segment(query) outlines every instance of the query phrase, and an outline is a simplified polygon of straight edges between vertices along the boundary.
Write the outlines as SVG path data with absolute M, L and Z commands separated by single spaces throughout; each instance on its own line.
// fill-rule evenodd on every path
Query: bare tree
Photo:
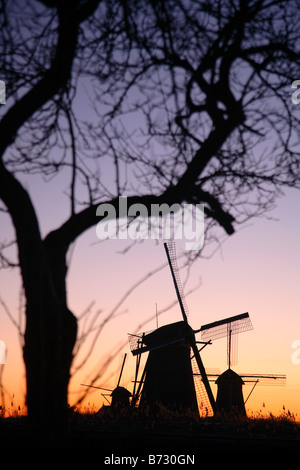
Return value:
M 113 1 L 97 0 L 18 0 L 1 2 L 0 55 L 2 80 L 6 83 L 7 103 L 1 108 L 0 136 L 0 197 L 14 227 L 17 247 L 17 260 L 9 260 L 3 247 L 1 261 L 3 265 L 19 264 L 26 298 L 26 324 L 24 351 L 27 381 L 27 402 L 29 415 L 34 424 L 52 433 L 63 427 L 67 408 L 67 390 L 77 331 L 77 317 L 68 309 L 65 280 L 67 269 L 66 256 L 72 242 L 86 230 L 97 223 L 96 208 L 100 202 L 108 202 L 115 206 L 118 217 L 118 196 L 128 196 L 128 205 L 140 201 L 149 209 L 152 203 L 204 203 L 208 233 L 212 238 L 220 236 L 220 230 L 232 235 L 237 224 L 269 210 L 282 187 L 299 187 L 299 114 L 291 102 L 291 82 L 300 75 L 299 38 L 299 14 L 296 0 L 230 0 L 226 1 L 152 0 Z M 22 184 L 22 174 L 41 174 L 52 178 L 61 171 L 65 175 L 71 210 L 64 223 L 45 237 L 41 236 L 38 218 L 29 195 Z M 86 89 L 91 109 L 84 114 L 82 97 Z
M 299 112 L 291 100 L 291 84 L 299 74 L 299 37 L 296 26 L 298 19 L 297 2 L 249 1 L 222 2 L 190 1 L 184 2 L 175 0 L 168 2 L 130 2 L 124 12 L 129 32 L 131 53 L 127 53 L 130 43 L 120 42 L 119 57 L 123 58 L 121 80 L 115 80 L 109 71 L 105 76 L 107 93 L 104 100 L 99 96 L 95 103 L 111 104 L 110 113 L 102 115 L 99 139 L 109 136 L 105 150 L 120 161 L 138 164 L 142 167 L 139 174 L 144 187 L 153 188 L 167 198 L 181 200 L 191 202 L 202 201 L 205 205 L 207 217 L 211 218 L 229 234 L 234 231 L 234 222 L 240 223 L 249 217 L 263 213 L 272 207 L 280 188 L 284 186 L 299 187 Z M 134 112 L 145 118 L 140 130 L 140 144 L 135 132 L 129 145 L 131 135 L 119 129 Z M 165 150 L 155 144 L 158 140 Z M 99 70 L 96 76 L 104 78 Z

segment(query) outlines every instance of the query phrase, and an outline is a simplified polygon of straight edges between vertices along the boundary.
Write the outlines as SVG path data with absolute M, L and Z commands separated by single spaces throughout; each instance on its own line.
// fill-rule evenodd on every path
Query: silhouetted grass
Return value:
M 225 414 L 219 413 L 212 417 L 201 417 L 191 411 L 178 410 L 176 411 L 171 411 L 162 406 L 157 407 L 156 411 L 154 412 L 146 408 L 142 410 L 128 408 L 114 409 L 105 406 L 95 413 L 88 409 L 81 411 L 81 412 L 74 410 L 74 414 L 84 421 L 93 423 L 93 427 L 98 423 L 100 427 L 104 424 L 116 428 L 126 426 L 133 429 L 137 427 L 146 431 L 150 429 L 175 429 L 181 429 L 183 433 L 187 430 L 204 431 L 212 435 L 223 434 L 223 433 L 253 437 L 257 436 L 262 437 L 291 436 L 300 440 L 300 426 L 292 412 L 283 410 L 280 414 L 276 415 L 271 412 L 259 412 L 253 413 L 249 416 L 242 416 L 239 414 Z
M 27 415 L 27 411 L 26 407 L 20 406 L 15 406 L 13 402 L 11 402 L 9 406 L 1 406 L 0 404 L 0 418 L 15 418 Z
M 181 410 L 171 411 L 162 406 L 158 407 L 154 413 L 148 409 L 143 410 L 127 408 L 114 409 L 110 407 L 102 407 L 98 412 L 94 405 L 80 409 L 70 408 L 69 423 L 67 442 L 86 448 L 101 444 L 105 452 L 109 446 L 110 450 L 125 448 L 133 442 L 147 442 L 149 453 L 153 446 L 161 446 L 160 450 L 176 451 L 178 446 L 188 446 L 192 451 L 197 450 L 199 445 L 204 445 L 210 448 L 225 448 L 225 442 L 227 446 L 241 445 L 250 448 L 266 443 L 276 448 L 286 444 L 296 446 L 300 443 L 300 428 L 293 413 L 285 410 L 276 415 L 271 412 L 260 411 L 247 416 L 218 414 L 212 417 L 199 417 L 194 413 Z M 10 442 L 17 440 L 20 444 L 24 438 L 25 442 L 38 442 L 31 439 L 26 416 L 20 407 L 10 407 L 0 410 L 0 438 Z

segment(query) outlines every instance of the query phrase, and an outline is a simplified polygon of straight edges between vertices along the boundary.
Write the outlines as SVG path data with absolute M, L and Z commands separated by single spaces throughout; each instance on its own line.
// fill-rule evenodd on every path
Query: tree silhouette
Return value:
M 95 212 L 100 202 L 108 202 L 115 206 L 118 217 L 118 196 L 128 196 L 128 205 L 139 202 L 149 208 L 154 203 L 204 203 L 208 236 L 219 237 L 222 230 L 231 235 L 237 225 L 272 208 L 281 187 L 299 187 L 299 113 L 291 98 L 291 83 L 300 76 L 300 42 L 298 5 L 296 0 L 230 0 L 226 1 L 178 0 L 113 0 L 17 0 L 13 2 L 1 1 L 0 22 L 0 44 L 1 78 L 6 84 L 6 104 L 1 105 L 0 140 L 0 197 L 14 227 L 17 249 L 17 260 L 9 260 L 3 243 L 0 257 L 2 265 L 19 265 L 26 299 L 26 325 L 24 349 L 27 383 L 27 403 L 29 416 L 34 424 L 52 434 L 63 428 L 67 407 L 67 390 L 77 331 L 76 317 L 68 308 L 65 283 L 67 268 L 66 257 L 71 243 L 86 230 L 100 221 Z M 40 231 L 39 220 L 29 195 L 21 181 L 24 173 L 54 177 L 62 172 L 65 177 L 70 203 L 70 212 L 64 223 L 43 238 Z M 89 111 L 83 110 L 82 100 L 86 89 L 84 108 L 89 103 Z

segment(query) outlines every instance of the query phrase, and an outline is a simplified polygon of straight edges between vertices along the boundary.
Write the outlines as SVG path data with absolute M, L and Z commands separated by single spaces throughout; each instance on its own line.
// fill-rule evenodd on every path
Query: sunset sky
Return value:
M 42 238 L 63 224 L 71 215 L 70 192 L 72 176 L 75 180 L 75 213 L 90 205 L 87 178 L 98 199 L 114 197 L 124 189 L 125 195 L 163 194 L 167 187 L 172 191 L 202 139 L 206 144 L 206 133 L 212 137 L 216 123 L 200 116 L 190 125 L 197 127 L 198 135 L 181 155 L 188 134 L 182 130 L 183 144 L 163 139 L 165 130 L 173 129 L 168 122 L 179 115 L 171 103 L 162 111 L 166 96 L 158 97 L 162 88 L 173 90 L 175 82 L 163 71 L 152 77 L 150 68 L 140 82 L 130 89 L 119 116 L 109 117 L 111 127 L 102 125 L 101 114 L 114 108 L 122 91 L 123 75 L 115 90 L 107 78 L 108 88 L 101 81 L 107 72 L 98 70 L 92 78 L 83 68 L 82 76 L 76 76 L 73 106 L 75 137 L 79 158 L 73 174 L 74 164 L 70 124 L 63 112 L 64 106 L 58 105 L 58 140 L 50 138 L 44 154 L 38 144 L 31 158 L 37 165 L 24 174 L 28 161 L 14 165 L 14 151 L 18 156 L 18 144 L 26 154 L 27 128 L 22 126 L 23 133 L 9 149 L 13 158 L 8 165 L 30 194 L 39 221 Z M 190 266 L 181 268 L 180 274 L 189 310 L 188 322 L 195 330 L 207 323 L 248 312 L 254 329 L 238 335 L 238 362 L 231 367 L 240 374 L 287 374 L 286 386 L 257 385 L 246 404 L 248 414 L 290 411 L 300 420 L 300 316 L 299 286 L 300 246 L 299 191 L 291 188 L 278 196 L 273 210 L 260 217 L 235 226 L 236 232 L 229 236 L 218 226 L 218 242 L 212 245 L 205 237 L 203 255 Z M 68 252 L 67 294 L 69 308 L 77 318 L 79 327 L 69 391 L 69 404 L 74 405 L 87 390 L 82 383 L 113 389 L 116 385 L 124 354 L 127 358 L 121 384 L 132 392 L 136 358 L 130 352 L 127 334 L 153 330 L 158 326 L 182 320 L 162 240 L 98 240 L 95 225 L 76 240 Z M 268 94 L 260 101 L 260 90 L 251 89 L 252 71 L 237 61 L 231 71 L 235 94 L 249 79 L 249 105 L 250 126 L 244 127 L 245 141 L 233 133 L 219 155 L 214 151 L 208 165 L 202 171 L 201 180 L 193 197 L 213 196 L 223 209 L 238 216 L 257 207 L 255 198 L 264 195 L 263 206 L 274 187 L 268 180 L 273 163 L 282 159 L 284 172 L 285 142 L 279 142 L 289 133 L 281 113 L 281 99 L 274 102 L 277 130 L 265 117 L 258 120 L 255 107 L 260 107 L 260 116 L 267 116 L 273 106 Z M 0 269 L 0 339 L 6 343 L 6 364 L 0 369 L 6 407 L 12 412 L 19 406 L 24 407 L 26 392 L 25 372 L 22 357 L 22 334 L 25 328 L 24 297 L 18 268 Z M 227 345 L 225 337 L 204 348 L 201 354 L 207 373 L 222 373 L 227 367 Z M 15 238 L 11 220 L 0 205 L 1 243 L 7 243 Z M 92 389 L 81 405 L 97 411 L 106 401 L 100 390 Z M 288 117 L 292 123 L 293 113 L 300 113 L 300 103 L 290 101 L 292 90 L 287 86 Z M 184 260 L 185 240 L 176 240 L 176 248 L 179 268 Z M 180 97 L 185 103 L 185 85 L 194 83 L 178 73 Z M 299 137 L 296 124 L 291 140 L 299 156 Z M 7 96 L 7 102 L 1 110 L 2 115 L 16 98 Z M 226 151 L 239 163 L 236 168 L 231 168 Z M 16 259 L 15 246 L 4 253 Z M 207 89 L 219 90 L 221 75 L 219 80 Z M 248 397 L 252 384 L 244 386 L 244 397 Z M 150 128 L 147 121 L 152 113 L 155 126 Z M 39 132 L 37 119 L 30 138 Z M 199 84 L 198 97 L 201 110 L 202 91 Z M 300 166 L 294 162 L 295 179 Z M 117 59 L 122 48 L 120 43 L 115 53 Z M 217 115 L 225 110 L 217 107 L 219 96 L 216 100 Z M 222 161 L 219 171 L 213 159 Z M 44 179 L 38 171 L 50 171 Z M 274 96 L 279 85 L 274 77 Z M 287 77 L 293 73 L 286 62 Z M 216 398 L 216 385 L 212 382 L 212 390 Z M 235 76 L 242 80 L 238 87 L 235 81 Z M 249 149 L 242 149 L 249 138 Z M 259 167 L 258 178 L 252 176 Z M 257 130 L 254 125 L 257 118 L 259 125 Z M 265 138 L 260 134 L 265 126 Z M 151 131 L 155 137 L 148 140 Z M 157 130 L 162 121 L 162 131 Z
M 192 267 L 185 286 L 186 270 L 181 270 L 181 277 L 186 293 L 191 292 L 186 298 L 189 309 L 189 324 L 196 329 L 204 324 L 248 311 L 253 325 L 253 330 L 240 334 L 238 338 L 238 362 L 232 368 L 239 373 L 276 374 L 287 374 L 287 379 L 285 387 L 260 385 L 255 388 L 246 405 L 248 413 L 267 412 L 280 413 L 284 408 L 300 416 L 300 366 L 292 357 L 297 358 L 297 350 L 292 348 L 292 344 L 300 339 L 299 294 L 299 269 L 300 255 L 299 244 L 300 222 L 296 212 L 299 202 L 299 193 L 290 189 L 278 201 L 276 209 L 268 214 L 269 218 L 256 219 L 239 228 L 233 236 L 225 238 L 221 247 L 209 259 L 199 259 Z M 135 359 L 130 352 L 127 334 L 139 331 L 148 331 L 156 328 L 156 310 L 163 310 L 175 301 L 175 293 L 162 241 L 145 240 L 135 245 L 125 254 L 122 250 L 131 245 L 131 241 L 110 240 L 99 242 L 94 227 L 81 236 L 73 246 L 69 256 L 68 290 L 69 306 L 78 318 L 90 305 L 90 314 L 80 320 L 79 335 L 88 329 L 88 322 L 97 317 L 94 328 L 105 322 L 87 362 L 73 377 L 70 384 L 70 404 L 74 404 L 85 389 L 80 383 L 90 383 L 108 358 L 117 351 L 115 358 L 94 384 L 112 389 L 116 384 L 125 351 L 127 358 L 121 384 L 132 390 L 135 363 Z M 1 338 L 7 345 L 7 359 L 3 374 L 3 382 L 6 392 L 6 407 L 10 406 L 12 400 L 15 407 L 23 405 L 26 392 L 19 337 L 16 328 L 0 305 Z M 31 194 L 38 213 L 42 232 L 46 233 L 60 224 L 67 212 L 67 197 L 61 196 L 59 179 L 47 185 L 36 176 L 23 182 Z M 19 322 L 20 282 L 16 269 L 0 271 L 1 286 L 0 295 L 16 322 Z M 223 372 L 227 367 L 226 338 L 218 340 L 203 350 L 202 356 L 207 372 Z M 181 320 L 180 306 L 176 305 L 158 318 L 158 326 Z M 105 402 L 100 390 L 94 390 L 84 402 L 84 406 L 93 405 L 96 410 Z M 74 362 L 74 366 L 78 366 L 88 351 L 97 329 L 84 344 Z M 132 286 L 147 275 L 162 266 L 166 266 L 141 283 L 118 307 L 119 302 Z M 177 241 L 176 246 L 179 267 L 181 263 L 180 254 L 184 248 L 183 242 Z M 12 232 L 9 220 L 5 218 L 5 228 L 8 240 Z M 248 384 L 243 387 L 245 399 L 252 387 Z M 216 397 L 216 386 L 212 384 L 213 393 Z M 21 316 L 22 329 L 25 319 Z M 106 321 L 114 310 L 113 317 Z

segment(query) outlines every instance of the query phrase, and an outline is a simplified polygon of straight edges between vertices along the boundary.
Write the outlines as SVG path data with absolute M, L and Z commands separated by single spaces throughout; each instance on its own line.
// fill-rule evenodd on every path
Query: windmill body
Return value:
M 242 388 L 244 384 L 244 382 L 240 376 L 230 368 L 229 368 L 219 376 L 216 381 L 218 388 L 216 401 L 217 407 L 219 412 L 229 414 L 227 413 L 232 413 L 246 416 L 245 406 L 244 401 L 243 392 Z
M 114 409 L 124 408 L 128 408 L 130 406 L 130 402 L 129 398 L 131 397 L 131 393 L 125 388 L 120 386 L 118 386 L 112 391 L 111 396 L 111 407 Z
M 124 387 L 120 386 L 121 379 L 126 359 L 127 355 L 125 352 L 117 384 L 114 389 L 110 389 L 102 387 L 92 386 L 94 385 L 81 384 L 81 385 L 106 391 L 106 392 L 110 392 L 111 402 L 109 408 L 107 405 L 103 405 L 98 412 L 103 413 L 108 408 L 114 411 L 130 407 L 130 397 L 133 395 Z M 108 401 L 106 397 L 107 394 L 102 394 L 103 397 Z
M 185 322 L 178 322 L 161 327 L 144 337 L 145 344 L 153 347 L 149 354 L 147 361 L 147 370 L 139 407 L 154 410 L 161 405 L 168 409 L 173 411 L 180 410 L 190 410 L 197 413 L 197 399 L 194 384 L 193 374 L 190 357 L 190 338 L 191 333 L 190 328 Z M 154 347 L 163 342 L 166 346 Z

